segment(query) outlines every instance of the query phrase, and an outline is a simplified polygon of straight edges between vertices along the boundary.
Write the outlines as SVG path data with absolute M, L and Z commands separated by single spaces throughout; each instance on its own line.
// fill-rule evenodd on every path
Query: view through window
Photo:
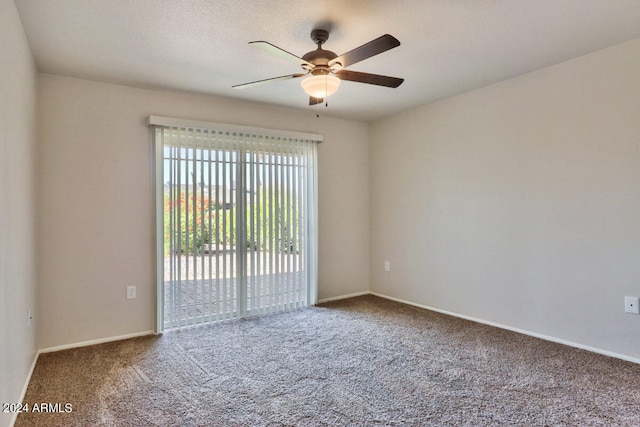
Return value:
M 162 154 L 158 159 L 162 182 L 157 195 L 161 197 L 162 241 L 161 255 L 162 277 L 159 291 L 162 295 L 162 322 L 165 329 L 231 318 L 293 309 L 315 303 L 316 298 L 315 177 L 317 141 L 235 131 L 156 126 L 156 147 Z

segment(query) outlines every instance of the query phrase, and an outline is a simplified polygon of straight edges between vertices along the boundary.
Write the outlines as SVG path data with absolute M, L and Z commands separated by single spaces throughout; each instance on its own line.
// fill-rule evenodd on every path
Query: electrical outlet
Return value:
M 384 264 L 384 268 L 386 272 L 390 272 L 391 268 L 390 261 L 385 261 Z
M 33 318 L 32 316 L 31 309 L 28 309 L 28 327 L 32 326 L 31 325 L 31 322 Z
M 625 313 L 636 314 L 636 315 L 640 314 L 639 297 L 635 297 L 625 296 Z
M 136 286 L 128 286 L 127 289 L 127 299 L 135 299 L 136 297 Z

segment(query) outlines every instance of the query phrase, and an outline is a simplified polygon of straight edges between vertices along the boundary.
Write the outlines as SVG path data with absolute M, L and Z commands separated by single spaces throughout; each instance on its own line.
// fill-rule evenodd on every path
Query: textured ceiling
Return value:
M 39 70 L 44 72 L 141 87 L 172 89 L 229 97 L 315 111 L 299 85 L 300 79 L 283 81 L 243 90 L 232 90 L 231 85 L 300 72 L 295 65 L 248 45 L 251 40 L 265 40 L 300 56 L 316 47 L 308 36 L 313 27 L 331 30 L 325 48 L 341 54 L 388 32 L 400 40 L 401 46 L 354 65 L 348 69 L 406 78 L 403 85 L 393 89 L 344 81 L 337 94 L 329 98 L 329 108 L 321 107 L 323 115 L 369 121 L 545 67 L 640 36 L 640 0 L 335 0 L 331 1 L 279 0 L 15 0 Z

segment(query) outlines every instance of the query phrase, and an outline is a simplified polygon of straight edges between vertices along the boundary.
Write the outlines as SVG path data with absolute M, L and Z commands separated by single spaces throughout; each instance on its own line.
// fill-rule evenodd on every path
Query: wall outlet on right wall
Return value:
M 639 315 L 640 313 L 639 298 L 637 297 L 625 296 L 624 300 L 625 302 L 625 312 L 627 313 Z

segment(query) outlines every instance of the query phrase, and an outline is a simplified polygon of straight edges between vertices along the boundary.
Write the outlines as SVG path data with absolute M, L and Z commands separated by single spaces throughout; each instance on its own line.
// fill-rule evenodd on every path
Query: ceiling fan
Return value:
M 302 81 L 301 85 L 305 92 L 310 96 L 309 105 L 319 104 L 327 97 L 336 92 L 342 80 L 364 83 L 394 88 L 398 87 L 405 79 L 398 78 L 347 70 L 345 68 L 359 62 L 396 47 L 401 43 L 394 37 L 388 34 L 382 36 L 339 56 L 331 51 L 322 49 L 322 45 L 329 39 L 329 32 L 321 29 L 316 29 L 311 32 L 311 38 L 318 48 L 299 57 L 266 41 L 253 41 L 248 43 L 300 66 L 306 72 L 281 76 L 232 86 L 236 89 L 242 89 L 278 81 L 309 76 Z

